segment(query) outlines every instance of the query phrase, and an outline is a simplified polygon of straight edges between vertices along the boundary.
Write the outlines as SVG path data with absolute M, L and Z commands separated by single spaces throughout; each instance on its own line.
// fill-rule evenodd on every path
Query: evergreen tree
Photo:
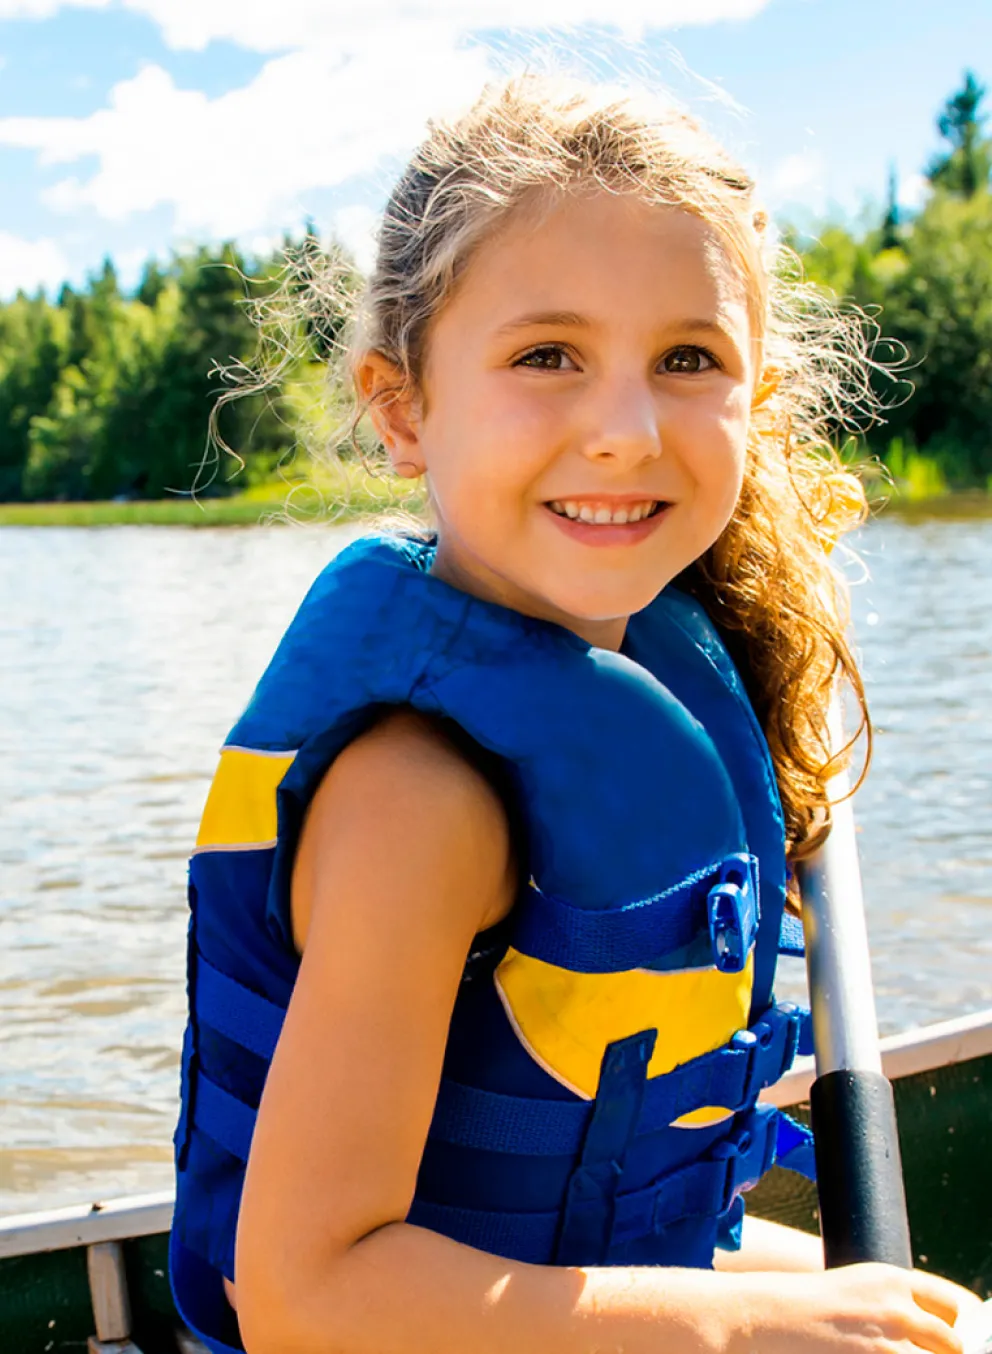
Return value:
M 968 198 L 983 189 L 987 189 L 992 168 L 992 143 L 982 134 L 986 116 L 979 111 L 987 89 L 979 84 L 973 72 L 967 71 L 963 86 L 947 100 L 937 120 L 937 126 L 941 136 L 949 143 L 950 149 L 932 160 L 927 172 L 929 179 L 937 188 Z
M 959 486 L 985 482 L 992 473 L 992 199 L 986 192 L 965 199 L 939 192 L 926 204 L 906 242 L 904 267 L 890 277 L 880 278 L 881 320 L 885 333 L 905 344 L 912 360 L 913 397 L 890 414 L 887 428 L 881 430 L 886 442 L 896 433 L 937 459 L 948 481 Z
M 28 457 L 31 419 L 49 405 L 62 366 L 61 316 L 41 297 L 30 299 L 22 293 L 0 310 L 0 501 L 21 497 L 21 483 Z
M 881 226 L 879 246 L 881 250 L 885 250 L 900 247 L 900 214 L 898 202 L 898 181 L 896 168 L 894 162 L 890 166 L 888 182 L 886 210 Z
M 161 268 L 157 260 L 151 258 L 144 267 L 139 285 L 134 298 L 147 307 L 154 308 L 159 297 L 167 282 L 167 275 Z
M 29 498 L 93 498 L 90 481 L 94 465 L 106 456 L 107 415 L 115 403 L 120 353 L 128 321 L 126 304 L 120 293 L 116 271 L 110 259 L 105 260 L 100 272 L 90 277 L 87 292 L 67 298 L 68 325 L 61 349 L 58 378 L 47 402 L 37 407 L 30 418 L 27 455 L 22 476 L 22 493 Z

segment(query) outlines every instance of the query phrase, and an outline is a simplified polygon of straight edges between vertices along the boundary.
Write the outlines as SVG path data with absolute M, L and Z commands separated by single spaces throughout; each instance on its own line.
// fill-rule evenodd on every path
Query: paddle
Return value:
M 817 1076 L 810 1093 L 822 1238 L 827 1268 L 871 1260 L 911 1269 L 913 1264 L 892 1087 L 882 1072 L 854 818 L 846 773 L 840 773 L 830 782 L 830 798 L 834 802 L 832 831 L 821 851 L 799 866 Z M 991 1301 L 959 1325 L 967 1354 L 992 1354 L 992 1305 Z M 830 711 L 831 745 L 842 746 L 839 702 Z
M 810 1093 L 816 1159 L 821 1226 L 827 1268 L 863 1261 L 880 1261 L 910 1269 L 913 1265 L 892 1089 L 882 1072 L 853 813 L 850 798 L 837 803 L 850 790 L 846 773 L 839 773 L 829 784 L 830 799 L 834 801 L 832 830 L 822 850 L 799 866 L 817 1076 Z M 836 701 L 830 712 L 832 746 L 841 746 L 840 711 Z

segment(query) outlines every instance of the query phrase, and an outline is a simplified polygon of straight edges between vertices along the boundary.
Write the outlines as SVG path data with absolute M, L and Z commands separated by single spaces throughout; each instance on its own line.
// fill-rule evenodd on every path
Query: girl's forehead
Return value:
M 548 195 L 536 206 L 528 204 L 477 245 L 457 291 L 466 309 L 477 307 L 493 319 L 523 304 L 537 308 L 615 312 L 618 308 L 673 313 L 689 308 L 697 319 L 705 313 L 746 310 L 747 287 L 717 228 L 685 208 L 647 203 L 631 195 L 601 191 Z

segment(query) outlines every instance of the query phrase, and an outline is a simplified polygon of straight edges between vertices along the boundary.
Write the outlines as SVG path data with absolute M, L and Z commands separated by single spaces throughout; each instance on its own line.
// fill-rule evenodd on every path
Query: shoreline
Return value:
M 202 527 L 277 525 L 326 526 L 353 522 L 379 514 L 401 511 L 416 512 L 420 503 L 410 495 L 406 481 L 401 492 L 394 492 L 388 480 L 381 480 L 352 488 L 344 495 L 323 494 L 309 486 L 283 487 L 268 486 L 228 497 L 194 499 L 188 496 L 157 500 L 0 503 L 0 527 L 73 527 L 160 525 Z M 893 493 L 873 501 L 870 521 L 890 514 L 910 520 L 919 519 L 970 520 L 992 516 L 992 493 L 974 489 L 922 499 Z
M 384 514 L 415 513 L 423 506 L 425 494 L 411 490 L 409 481 L 351 473 L 346 476 L 345 483 L 320 486 L 309 482 L 265 484 L 231 496 L 195 498 L 185 493 L 161 500 L 131 500 L 0 503 L 0 527 L 73 527 L 170 525 L 196 528 L 271 525 L 338 525 Z

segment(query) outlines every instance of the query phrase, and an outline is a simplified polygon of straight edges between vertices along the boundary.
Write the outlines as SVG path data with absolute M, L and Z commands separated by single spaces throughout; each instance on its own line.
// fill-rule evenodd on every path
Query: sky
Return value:
M 491 73 L 551 64 L 598 78 L 632 78 L 667 90 L 711 127 L 757 176 L 765 203 L 780 217 L 807 224 L 830 217 L 855 218 L 883 202 L 890 165 L 897 169 L 900 201 L 911 209 L 923 194 L 922 170 L 938 146 L 935 115 L 968 68 L 992 85 L 992 4 L 987 0 L 638 0 L 0 0 L 0 295 L 82 281 L 108 254 L 131 286 L 146 260 L 192 244 L 234 238 L 249 252 L 264 252 L 312 218 L 321 236 L 342 238 L 364 266 L 371 257 L 376 212 L 428 119 L 463 107 Z

